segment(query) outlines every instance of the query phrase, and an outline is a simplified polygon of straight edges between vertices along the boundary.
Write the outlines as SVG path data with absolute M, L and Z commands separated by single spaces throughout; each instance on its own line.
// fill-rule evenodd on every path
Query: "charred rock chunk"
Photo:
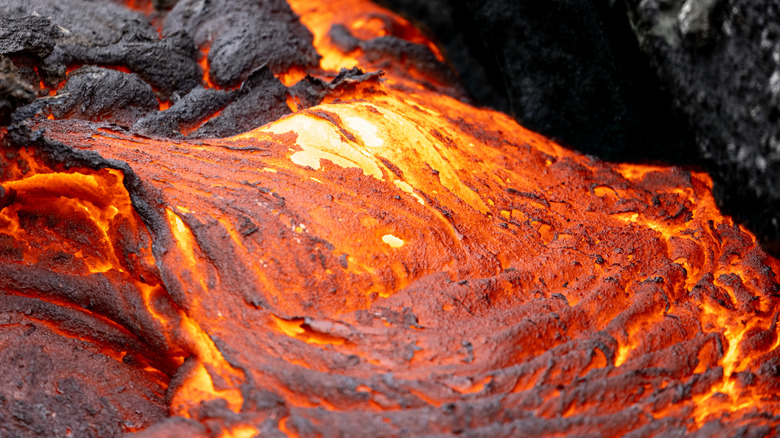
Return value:
M 322 102 L 325 97 L 329 95 L 336 97 L 346 91 L 351 91 L 362 84 L 367 83 L 378 83 L 380 77 L 385 73 L 381 70 L 372 72 L 365 73 L 359 68 L 355 67 L 351 69 L 342 69 L 338 75 L 329 83 L 317 78 L 312 77 L 308 75 L 305 78 L 289 88 L 288 92 L 297 101 L 299 108 L 307 108 L 315 106 Z
M 186 0 L 178 3 L 166 18 L 165 29 L 166 36 L 184 29 L 192 37 L 199 48 L 208 50 L 209 76 L 218 86 L 229 87 L 238 85 L 260 66 L 267 65 L 273 73 L 281 73 L 293 66 L 313 68 L 318 65 L 319 57 L 312 45 L 312 35 L 299 21 L 285 1 L 279 0 L 261 2 L 249 0 L 204 2 L 196 0 Z
M 158 374 L 148 373 L 143 369 L 149 365 L 137 348 L 142 346 L 138 340 L 112 325 L 79 311 L 56 306 L 38 299 L 2 294 L 0 298 L 0 323 L 4 328 L 0 335 L 0 387 L 0 437 L 52 436 L 117 437 L 130 430 L 147 426 L 165 417 L 164 386 L 158 382 Z M 41 322 L 42 318 L 55 324 L 57 328 Z M 120 355 L 122 350 L 126 352 L 123 359 Z
M 0 55 L 0 125 L 7 124 L 10 120 L 11 113 L 17 108 L 32 101 L 35 97 L 32 87 L 19 77 L 18 72 L 12 63 L 6 58 Z
M 726 212 L 744 221 L 764 242 L 764 246 L 776 255 L 780 253 L 780 192 L 777 188 L 780 181 L 780 41 L 780 9 L 775 1 L 728 2 L 712 0 L 675 0 L 671 1 L 630 1 L 626 3 L 641 50 L 653 60 L 654 73 L 660 78 L 674 96 L 675 107 L 686 118 L 694 133 L 700 154 L 708 162 L 716 183 L 716 192 Z
M 156 36 L 156 32 L 145 17 L 139 13 L 109 2 L 93 2 L 85 0 L 65 0 L 54 2 L 43 0 L 8 0 L 0 3 L 0 14 L 6 17 L 21 19 L 25 17 L 36 16 L 44 17 L 60 28 L 64 34 L 58 39 L 57 44 L 69 44 L 90 47 L 113 44 L 119 41 L 126 32 L 131 31 L 150 37 Z
M 268 67 L 264 67 L 254 73 L 243 83 L 236 101 L 227 106 L 219 115 L 211 119 L 194 133 L 193 137 L 226 137 L 250 130 L 277 119 L 291 112 L 286 102 L 287 90 L 281 82 L 274 76 Z
M 40 0 L 24 1 L 12 0 L 0 4 L 0 14 L 8 18 L 0 27 L 0 31 L 9 35 L 6 49 L 0 42 L 0 50 L 33 52 L 43 59 L 42 71 L 46 82 L 51 88 L 64 80 L 67 68 L 74 65 L 87 64 L 124 66 L 150 83 L 165 100 L 175 91 L 187 92 L 200 83 L 202 75 L 194 55 L 194 45 L 186 35 L 176 34 L 161 40 L 147 18 L 141 14 L 112 3 L 97 3 L 81 0 L 67 0 L 57 3 Z
M 407 72 L 412 71 L 423 72 L 428 77 L 439 83 L 452 88 L 452 90 L 440 90 L 454 92 L 458 95 L 465 95 L 464 91 L 460 89 L 459 80 L 452 69 L 445 64 L 439 61 L 435 54 L 426 46 L 410 42 L 394 36 L 385 36 L 363 41 L 353 36 L 349 30 L 343 25 L 334 25 L 329 32 L 329 37 L 341 50 L 348 53 L 360 48 L 365 54 L 366 60 L 378 68 L 400 67 Z
M 176 137 L 182 135 L 184 131 L 192 130 L 202 123 L 209 117 L 221 110 L 235 99 L 237 93 L 198 87 L 180 99 L 168 110 L 154 113 L 147 116 L 138 121 L 133 127 L 135 131 L 141 134 L 170 137 Z
M 147 113 L 156 110 L 159 104 L 151 87 L 140 79 L 137 75 L 96 67 L 84 67 L 73 72 L 60 94 L 66 96 L 66 100 L 53 108 L 53 113 L 56 118 L 77 118 L 95 121 L 109 120 L 121 124 L 131 125 Z
M 76 63 L 84 63 L 102 65 L 114 65 L 127 67 L 131 72 L 136 73 L 153 87 L 162 99 L 167 99 L 176 91 L 185 93 L 201 83 L 202 71 L 195 61 L 194 46 L 190 38 L 180 32 L 161 40 L 155 36 L 151 38 L 138 34 L 128 33 L 116 44 L 91 47 L 75 45 L 59 45 L 47 60 L 48 66 L 57 68 L 57 72 L 62 73 L 64 66 Z
M 48 56 L 52 51 L 56 43 L 56 39 L 62 35 L 62 31 L 48 19 L 40 16 L 26 16 L 17 18 L 8 18 L 0 17 L 0 54 L 6 55 L 10 54 L 21 53 L 34 54 L 40 58 Z

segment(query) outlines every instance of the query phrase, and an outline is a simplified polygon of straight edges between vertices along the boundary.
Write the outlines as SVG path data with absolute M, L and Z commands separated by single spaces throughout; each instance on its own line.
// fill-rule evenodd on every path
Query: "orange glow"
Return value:
M 291 87 L 306 77 L 307 73 L 304 69 L 297 67 L 292 67 L 287 71 L 278 75 L 276 75 L 281 82 L 287 87 Z
M 493 430 L 511 419 L 530 418 L 551 427 L 539 435 L 638 434 L 654 430 L 653 421 L 668 421 L 678 433 L 700 431 L 710 422 L 780 425 L 774 366 L 779 360 L 777 261 L 764 254 L 750 233 L 719 212 L 712 194 L 712 179 L 704 173 L 656 166 L 599 162 L 562 147 L 522 127 L 507 115 L 475 107 L 433 90 L 422 71 L 403 74 L 392 65 L 385 76 L 331 91 L 320 105 L 305 109 L 291 97 L 287 103 L 295 113 L 231 138 L 190 140 L 139 137 L 122 130 L 36 118 L 33 123 L 46 141 L 28 147 L 4 146 L 0 182 L 0 267 L 18 282 L 2 288 L 15 297 L 34 298 L 105 325 L 141 346 L 135 356 L 123 344 L 44 322 L 59 336 L 89 344 L 99 354 L 142 371 L 150 382 L 167 387 L 168 413 L 199 421 L 211 437 L 250 437 L 267 430 L 297 436 L 348 434 L 356 425 L 392 425 L 410 436 Z M 346 54 L 327 38 L 332 24 L 342 24 L 362 41 L 389 35 L 438 50 L 407 22 L 368 1 L 293 0 L 290 5 L 313 34 L 323 70 L 310 73 L 296 68 L 277 76 L 287 87 L 311 73 L 329 79 L 342 67 L 376 68 L 358 48 Z M 201 48 L 200 64 L 208 87 L 208 48 Z
M 441 62 L 444 58 L 438 48 L 405 20 L 393 14 L 387 10 L 368 1 L 334 0 L 289 0 L 289 4 L 295 13 L 300 16 L 301 22 L 314 34 L 314 46 L 322 57 L 320 65 L 324 70 L 338 71 L 342 68 L 351 68 L 360 64 L 364 66 L 358 59 L 359 54 L 342 52 L 329 40 L 328 32 L 333 25 L 340 24 L 344 25 L 353 32 L 356 37 L 363 40 L 394 34 L 403 39 L 414 43 L 426 45 Z
M 208 88 L 220 88 L 211 81 L 209 74 L 210 69 L 208 59 L 208 55 L 210 46 L 205 46 L 200 48 L 200 56 L 198 62 L 203 72 L 203 81 L 204 85 Z

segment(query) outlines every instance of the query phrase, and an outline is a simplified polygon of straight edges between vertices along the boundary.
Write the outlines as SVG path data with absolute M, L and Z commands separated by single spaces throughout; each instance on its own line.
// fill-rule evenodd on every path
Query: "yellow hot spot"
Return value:
M 269 132 L 279 134 L 294 132 L 298 135 L 296 143 L 302 150 L 293 153 L 290 158 L 295 163 L 302 166 L 307 166 L 317 169 L 321 168 L 320 160 L 326 159 L 343 168 L 361 168 L 365 175 L 370 175 L 382 181 L 383 175 L 373 156 L 365 156 L 356 144 L 344 141 L 344 137 L 341 131 L 331 122 L 304 113 L 300 113 L 266 126 L 256 131 L 251 131 L 235 138 L 253 137 L 253 132 Z
M 201 287 L 203 291 L 208 290 L 205 276 L 200 268 L 195 251 L 196 245 L 194 237 L 186 225 L 180 217 L 170 209 L 166 209 L 166 217 L 171 228 L 174 240 L 177 247 L 182 258 L 182 262 L 187 264 L 186 268 Z
M 345 121 L 350 129 L 357 132 L 366 146 L 375 147 L 383 146 L 384 141 L 377 136 L 377 128 L 365 119 L 353 116 L 345 118 Z
M 599 197 L 603 197 L 610 194 L 615 194 L 615 192 L 612 188 L 604 186 L 598 186 L 600 187 L 596 187 L 593 191 L 595 195 Z
M 272 314 L 271 317 L 277 329 L 289 337 L 298 339 L 310 344 L 325 345 L 344 345 L 345 339 L 337 336 L 333 336 L 326 333 L 321 333 L 304 327 L 305 319 L 299 318 L 288 320 L 280 318 Z
M 287 320 L 271 315 L 274 322 L 276 326 L 281 332 L 290 337 L 295 337 L 304 333 L 306 331 L 302 328 L 303 320 Z
M 383 236 L 382 237 L 382 241 L 388 245 L 394 248 L 399 248 L 403 246 L 405 242 L 401 239 L 391 234 L 387 234 Z
M 663 168 L 656 166 L 645 165 L 629 164 L 620 164 L 614 168 L 625 178 L 631 180 L 640 180 L 649 173 L 656 172 L 662 172 Z
M 203 402 L 220 398 L 226 400 L 229 408 L 234 412 L 239 412 L 244 401 L 239 389 L 234 388 L 225 390 L 219 390 L 214 387 L 213 381 L 207 370 L 201 362 L 198 362 L 192 371 L 185 377 L 184 381 L 174 394 L 171 401 L 171 414 L 178 415 L 190 418 L 189 407 L 197 406 Z
M 260 433 L 256 428 L 248 425 L 237 425 L 239 426 L 234 426 L 229 429 L 222 432 L 219 436 L 219 438 L 251 438 L 256 436 Z
M 320 159 L 317 155 L 312 153 L 309 151 L 299 151 L 291 155 L 291 160 L 296 164 L 302 166 L 307 166 L 317 170 L 321 167 L 320 163 Z
M 422 197 L 415 193 L 413 187 L 407 183 L 403 181 L 399 180 L 395 180 L 394 185 L 400 189 L 416 198 L 420 204 L 425 205 L 425 203 Z

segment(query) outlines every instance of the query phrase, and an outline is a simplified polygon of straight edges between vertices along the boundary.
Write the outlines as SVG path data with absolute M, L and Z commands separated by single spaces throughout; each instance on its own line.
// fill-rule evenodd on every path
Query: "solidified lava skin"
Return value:
M 604 163 L 572 152 L 520 127 L 509 116 L 463 104 L 439 67 L 426 67 L 442 56 L 406 22 L 371 4 L 358 1 L 290 1 L 320 56 L 319 67 L 268 67 L 221 77 L 247 81 L 238 90 L 217 90 L 205 75 L 203 86 L 163 111 L 142 116 L 156 118 L 205 96 L 252 96 L 253 90 L 276 90 L 287 116 L 227 138 L 145 135 L 135 128 L 67 115 L 57 121 L 38 114 L 2 130 L 0 206 L 0 436 L 116 436 L 133 431 L 138 437 L 369 436 L 546 436 L 777 435 L 780 429 L 777 261 L 761 251 L 751 234 L 717 211 L 708 175 L 676 168 Z M 200 121 L 185 110 L 175 119 L 191 132 L 229 110 L 207 106 Z M 216 46 L 205 37 L 192 53 L 193 63 Z M 357 66 L 386 73 L 345 72 L 336 77 L 337 69 Z

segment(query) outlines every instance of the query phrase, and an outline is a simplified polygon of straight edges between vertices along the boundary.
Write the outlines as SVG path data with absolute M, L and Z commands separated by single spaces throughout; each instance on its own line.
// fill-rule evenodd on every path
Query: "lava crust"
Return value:
M 365 2 L 295 0 L 278 8 L 283 17 L 301 15 L 286 27 L 304 39 L 303 24 L 321 58 L 319 67 L 237 62 L 218 80 L 211 71 L 170 106 L 95 119 L 84 111 L 45 114 L 59 101 L 44 95 L 2 131 L 0 168 L 0 370 L 0 432 L 12 436 L 52 435 L 109 436 L 135 431 L 140 438 L 191 435 L 195 437 L 310 436 L 557 436 L 775 435 L 780 429 L 777 260 L 765 255 L 749 232 L 718 212 L 708 175 L 690 170 L 602 162 L 567 150 L 521 127 L 507 115 L 468 106 L 436 64 L 439 54 L 401 19 Z M 228 32 L 208 16 L 171 29 L 203 51 L 201 32 Z M 210 63 L 227 53 L 214 40 L 206 59 Z M 196 2 L 180 2 L 170 18 L 196 7 Z M 386 74 L 349 67 L 376 68 L 386 62 Z M 245 3 L 259 11 L 275 2 Z M 252 38 L 234 36 L 238 48 Z M 133 73 L 117 71 L 117 84 Z M 167 94 L 148 81 L 158 98 Z M 73 69 L 68 85 L 82 74 Z

